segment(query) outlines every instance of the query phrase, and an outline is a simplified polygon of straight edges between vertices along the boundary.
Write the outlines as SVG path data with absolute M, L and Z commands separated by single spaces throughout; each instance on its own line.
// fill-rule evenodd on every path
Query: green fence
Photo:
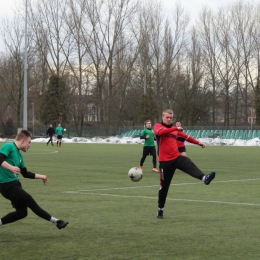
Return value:
M 184 131 L 195 138 L 211 138 L 234 139 L 249 140 L 255 138 L 260 138 L 260 126 L 246 127 L 247 126 L 240 127 L 210 126 L 184 126 Z M 143 124 L 142 126 L 83 126 L 81 137 L 78 130 L 76 127 L 62 126 L 67 130 L 63 132 L 65 138 L 80 137 L 90 138 L 95 137 L 100 137 L 104 138 L 112 136 L 116 136 L 120 138 L 125 137 L 139 137 L 141 132 L 144 128 Z M 43 125 L 38 125 L 33 128 L 29 125 L 28 130 L 34 133 L 34 138 L 45 137 L 46 132 L 47 128 Z M 0 128 L 0 137 L 9 137 L 14 138 L 17 132 L 17 129 L 15 129 L 9 134 L 4 134 L 4 130 Z
M 235 139 L 248 140 L 256 138 L 259 138 L 260 140 L 260 130 L 228 130 L 230 129 L 226 130 L 222 129 L 224 130 L 187 130 L 186 133 L 192 136 L 197 139 L 200 138 L 212 138 L 231 139 Z
M 260 127 L 255 127 L 251 129 L 244 127 L 207 127 L 201 127 L 195 126 L 197 127 L 184 127 L 184 131 L 189 135 L 197 139 L 200 138 L 212 138 L 231 139 L 235 139 L 248 140 L 256 138 L 260 138 Z M 141 130 L 137 129 L 131 129 L 117 136 L 120 138 L 125 137 L 136 137 L 140 136 Z

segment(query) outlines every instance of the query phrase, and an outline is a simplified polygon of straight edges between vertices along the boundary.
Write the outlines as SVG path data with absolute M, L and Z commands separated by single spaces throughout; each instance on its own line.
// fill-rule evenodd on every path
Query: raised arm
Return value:
M 180 137 L 184 139 L 190 143 L 191 143 L 201 146 L 203 148 L 205 148 L 205 144 L 196 139 L 191 136 L 190 136 L 183 132 L 179 132 L 178 137 Z

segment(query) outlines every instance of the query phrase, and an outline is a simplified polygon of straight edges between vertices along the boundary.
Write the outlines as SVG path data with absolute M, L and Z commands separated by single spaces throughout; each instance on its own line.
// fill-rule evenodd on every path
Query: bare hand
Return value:
M 45 186 L 47 182 L 48 184 L 50 182 L 48 178 L 46 177 L 48 176 L 42 175 L 42 180 Z
M 178 131 L 182 132 L 183 130 L 183 128 L 181 127 L 177 127 Z
M 205 144 L 201 142 L 198 144 L 203 148 L 205 148 Z
M 11 170 L 15 175 L 20 173 L 20 168 L 16 166 L 13 166 L 11 169 Z
M 147 135 L 146 138 L 147 139 L 151 136 Z
M 47 179 L 43 179 L 42 182 L 43 180 L 44 185 L 47 185 L 45 184 L 51 182 Z

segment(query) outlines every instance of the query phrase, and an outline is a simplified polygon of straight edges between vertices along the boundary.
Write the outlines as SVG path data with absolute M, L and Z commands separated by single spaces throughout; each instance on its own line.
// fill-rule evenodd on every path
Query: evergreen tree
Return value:
M 148 88 L 146 93 L 141 96 L 139 101 L 138 108 L 138 123 L 144 124 L 145 121 L 149 119 L 150 120 L 151 120 L 153 124 L 154 122 L 158 117 L 158 107 L 157 102 L 155 98 L 154 94 L 151 88 Z
M 43 95 L 43 98 L 40 109 L 40 114 L 41 120 L 44 124 L 55 123 L 66 123 L 68 120 L 67 114 L 68 100 L 68 89 L 65 83 L 64 79 L 55 74 L 52 74 L 49 79 L 49 84 L 48 82 L 47 88 Z

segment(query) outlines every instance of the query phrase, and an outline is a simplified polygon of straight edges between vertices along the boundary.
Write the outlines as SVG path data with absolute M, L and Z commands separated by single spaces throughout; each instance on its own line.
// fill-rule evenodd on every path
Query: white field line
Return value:
M 167 202 L 168 200 L 173 201 L 178 201 L 191 202 L 204 203 L 208 203 L 225 204 L 232 205 L 249 206 L 260 206 L 260 204 L 247 203 L 233 202 L 215 201 L 194 200 L 188 199 L 177 199 L 167 198 Z M 118 195 L 114 194 L 102 194 L 86 192 L 67 192 L 65 193 L 69 193 L 89 195 L 112 197 L 127 198 L 134 198 L 149 199 L 158 200 L 158 197 L 139 196 Z
M 49 154 L 58 153 L 58 151 L 45 150 L 35 149 L 30 149 L 30 151 L 31 151 L 33 155 L 45 154 Z M 38 151 L 39 152 L 34 152 L 34 151 Z
M 138 196 L 121 195 L 101 193 L 95 193 L 95 191 L 102 191 L 119 190 L 123 190 L 137 188 L 147 188 L 158 187 L 158 185 L 150 185 L 152 186 L 147 186 L 127 187 L 118 188 L 102 189 L 83 190 L 73 191 L 67 191 L 63 193 L 74 194 L 80 194 L 100 196 L 120 197 L 121 198 L 134 198 L 149 199 L 158 200 L 158 197 Z M 260 204 L 246 203 L 235 202 L 215 201 L 194 200 L 190 199 L 177 199 L 167 198 L 167 200 L 174 201 L 194 202 L 201 203 L 209 203 L 224 204 L 231 205 L 250 206 L 260 206 Z M 256 181 L 260 180 L 260 178 L 256 178 L 257 179 L 232 180 L 224 181 L 214 181 L 215 185 L 217 183 L 238 182 L 252 181 Z M 182 183 L 178 184 L 171 184 L 171 186 L 187 185 L 202 184 L 200 183 Z
M 117 188 L 113 188 L 97 189 L 83 190 L 71 191 L 67 191 L 64 193 L 72 193 L 87 192 L 102 191 L 119 190 L 134 189 L 145 188 L 149 188 L 158 187 L 159 189 L 159 183 L 158 185 L 140 186 L 121 187 Z M 252 179 L 234 180 L 218 181 L 214 181 L 209 185 L 220 183 L 238 182 L 255 181 L 256 181 L 260 180 L 260 178 L 254 178 L 256 179 Z M 201 182 L 197 182 L 195 183 L 183 183 L 171 184 L 171 186 L 176 186 L 189 185 L 193 185 L 204 184 Z

